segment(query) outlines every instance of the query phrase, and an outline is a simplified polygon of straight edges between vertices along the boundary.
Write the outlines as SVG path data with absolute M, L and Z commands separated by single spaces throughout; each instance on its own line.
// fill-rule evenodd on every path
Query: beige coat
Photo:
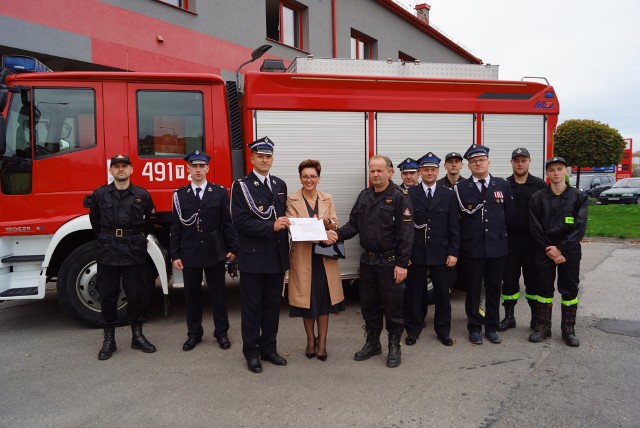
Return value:
M 288 285 L 288 299 L 290 305 L 303 308 L 310 308 L 311 271 L 312 267 L 311 260 L 312 242 L 292 242 L 290 256 L 290 265 Z M 343 301 L 344 297 L 338 260 L 323 258 L 324 265 L 328 281 L 331 304 L 334 305 Z M 332 222 L 325 228 L 334 229 L 338 227 L 337 217 L 331 195 L 318 190 L 318 217 L 329 218 Z M 308 212 L 301 189 L 287 198 L 286 211 L 286 217 L 303 218 L 309 218 Z

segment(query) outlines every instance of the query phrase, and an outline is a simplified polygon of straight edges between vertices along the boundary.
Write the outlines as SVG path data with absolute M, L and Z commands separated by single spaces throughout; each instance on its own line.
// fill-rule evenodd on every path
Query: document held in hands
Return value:
M 327 240 L 327 236 L 323 221 L 316 218 L 293 218 L 289 217 L 290 222 L 289 229 L 293 241 L 320 241 Z

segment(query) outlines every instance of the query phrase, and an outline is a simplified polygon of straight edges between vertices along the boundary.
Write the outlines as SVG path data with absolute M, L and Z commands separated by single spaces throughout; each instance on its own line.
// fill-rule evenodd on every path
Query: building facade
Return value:
M 429 5 L 418 5 L 414 14 L 391 0 L 101 0 L 0 0 L 0 54 L 22 54 L 36 57 L 54 71 L 87 70 L 115 70 L 173 72 L 201 72 L 221 74 L 226 79 L 234 78 L 238 66 L 250 58 L 250 53 L 258 46 L 269 43 L 272 47 L 264 58 L 283 59 L 287 65 L 295 57 L 312 55 L 316 57 L 403 60 L 442 63 L 480 64 L 480 60 L 429 25 Z M 242 71 L 256 70 L 261 66 L 259 61 L 246 66 Z

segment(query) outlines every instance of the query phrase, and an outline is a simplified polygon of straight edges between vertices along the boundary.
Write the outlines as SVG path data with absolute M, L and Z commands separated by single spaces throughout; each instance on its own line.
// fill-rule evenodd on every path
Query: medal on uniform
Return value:
M 254 181 L 253 183 L 255 187 L 258 187 L 259 186 L 259 182 L 258 181 Z

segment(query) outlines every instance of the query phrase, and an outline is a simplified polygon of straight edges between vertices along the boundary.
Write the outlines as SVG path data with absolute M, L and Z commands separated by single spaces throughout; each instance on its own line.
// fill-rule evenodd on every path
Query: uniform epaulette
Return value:
M 222 189 L 226 190 L 226 187 L 218 184 L 214 184 L 214 186 L 216 186 Z

